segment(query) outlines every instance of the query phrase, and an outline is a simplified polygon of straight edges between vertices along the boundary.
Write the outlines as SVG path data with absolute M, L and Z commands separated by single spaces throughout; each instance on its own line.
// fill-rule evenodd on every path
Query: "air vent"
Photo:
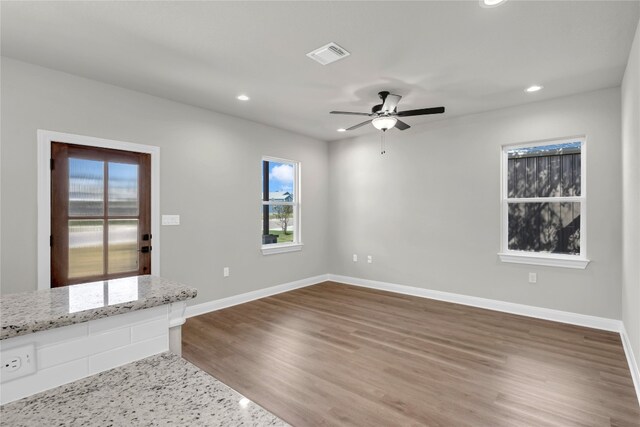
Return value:
M 343 48 L 332 42 L 313 51 L 307 54 L 308 57 L 323 65 L 326 65 L 346 57 L 351 54 Z

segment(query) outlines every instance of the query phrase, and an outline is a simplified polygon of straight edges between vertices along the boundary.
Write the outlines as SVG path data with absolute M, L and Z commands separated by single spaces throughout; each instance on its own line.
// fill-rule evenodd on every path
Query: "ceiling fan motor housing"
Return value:
M 330 114 L 340 114 L 364 116 L 370 116 L 368 120 L 346 129 L 348 131 L 356 129 L 370 123 L 379 130 L 385 131 L 394 127 L 402 131 L 410 128 L 410 126 L 396 117 L 404 117 L 435 114 L 440 114 L 445 112 L 445 108 L 441 107 L 406 110 L 398 112 L 397 106 L 402 96 L 391 93 L 387 91 L 382 91 L 377 94 L 383 103 L 372 106 L 371 113 L 352 112 L 344 111 L 331 111 Z

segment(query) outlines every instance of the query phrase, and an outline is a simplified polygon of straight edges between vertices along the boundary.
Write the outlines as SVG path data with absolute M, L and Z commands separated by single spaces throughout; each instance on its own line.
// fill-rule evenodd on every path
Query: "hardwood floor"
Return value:
M 367 426 L 640 426 L 640 410 L 621 342 L 618 334 L 415 297 L 326 282 L 321 284 L 285 293 L 188 319 L 183 328 L 183 357 L 294 426 L 354 425 Z

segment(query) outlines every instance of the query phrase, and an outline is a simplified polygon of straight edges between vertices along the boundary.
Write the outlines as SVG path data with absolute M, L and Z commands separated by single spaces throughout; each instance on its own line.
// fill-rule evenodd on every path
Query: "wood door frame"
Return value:
M 160 191 L 160 147 L 146 145 L 52 131 L 37 129 L 37 152 L 38 156 L 37 167 L 38 178 L 37 191 L 37 210 L 38 214 L 37 233 L 37 290 L 51 289 L 51 250 L 50 246 L 51 224 L 51 176 L 50 163 L 52 142 L 62 142 L 72 144 L 145 153 L 150 154 L 151 158 L 151 232 L 153 236 L 152 267 L 151 275 L 160 275 L 160 205 L 159 201 Z

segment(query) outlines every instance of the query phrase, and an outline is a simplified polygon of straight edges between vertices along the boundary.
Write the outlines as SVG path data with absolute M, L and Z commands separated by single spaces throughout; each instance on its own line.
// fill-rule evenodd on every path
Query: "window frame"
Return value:
M 501 215 L 500 251 L 498 255 L 502 262 L 581 269 L 585 269 L 590 261 L 587 257 L 587 141 L 585 134 L 580 136 L 556 138 L 523 143 L 506 144 L 501 146 L 501 166 L 500 181 L 501 189 L 500 193 Z M 508 198 L 508 152 L 516 148 L 525 148 L 576 142 L 581 142 L 580 152 L 581 156 L 580 196 L 541 197 L 513 198 Z M 576 255 L 510 250 L 508 246 L 508 208 L 510 203 L 526 203 L 529 202 L 580 202 L 580 254 Z
M 293 198 L 292 202 L 270 201 L 261 200 L 260 208 L 264 210 L 264 206 L 289 205 L 293 207 L 293 217 L 294 221 L 293 234 L 293 242 L 288 242 L 268 244 L 262 244 L 262 240 L 260 242 L 262 255 L 268 255 L 282 253 L 293 252 L 302 250 L 303 245 L 302 241 L 301 212 L 301 162 L 294 160 L 268 156 L 262 156 L 260 164 L 261 177 L 263 173 L 262 169 L 265 161 L 272 162 L 292 164 L 294 168 L 293 193 Z M 262 192 L 262 187 L 261 185 L 260 200 L 263 196 Z M 262 232 L 259 238 L 262 239 Z

